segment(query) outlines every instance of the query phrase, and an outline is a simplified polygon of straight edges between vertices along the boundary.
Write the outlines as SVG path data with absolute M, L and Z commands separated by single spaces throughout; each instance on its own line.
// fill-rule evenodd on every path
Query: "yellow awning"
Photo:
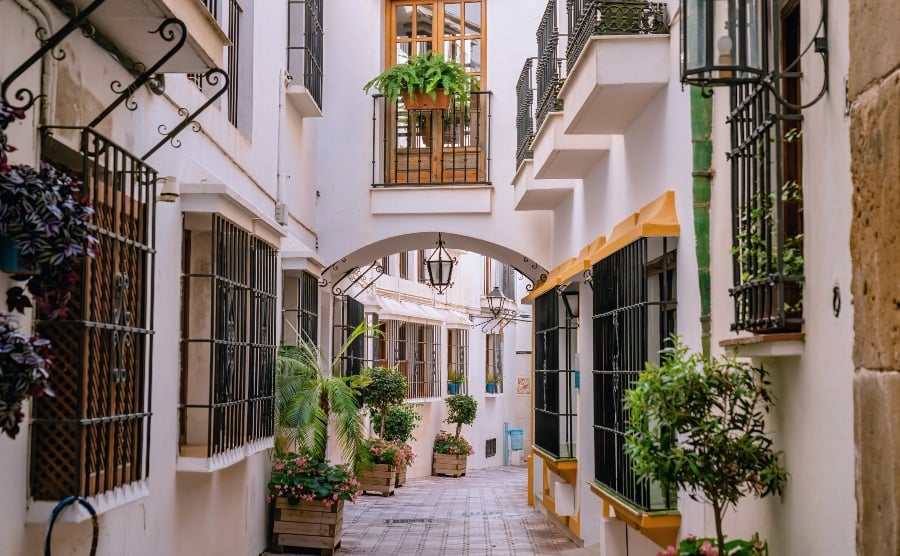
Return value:
M 607 240 L 605 236 L 600 236 L 581 249 L 578 256 L 567 260 L 550 271 L 547 279 L 522 299 L 522 303 L 529 303 L 544 293 L 577 277 L 594 264 L 642 237 L 676 237 L 680 235 L 680 231 L 675 204 L 675 192 L 670 190 L 642 208 L 639 212 L 631 214 L 616 225 Z

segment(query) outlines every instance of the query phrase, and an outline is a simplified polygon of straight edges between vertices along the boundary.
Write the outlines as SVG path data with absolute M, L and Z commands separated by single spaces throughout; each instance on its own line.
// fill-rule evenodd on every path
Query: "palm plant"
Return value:
M 374 329 L 362 323 L 352 331 L 347 340 L 330 361 L 317 344 L 304 339 L 298 346 L 280 346 L 276 361 L 276 423 L 275 442 L 276 454 L 282 454 L 294 448 L 324 462 L 328 443 L 329 425 L 333 424 L 338 446 L 342 456 L 355 469 L 369 457 L 363 445 L 364 426 L 360 400 L 360 389 L 365 385 L 366 377 L 341 377 L 339 365 L 342 357 L 355 341 Z

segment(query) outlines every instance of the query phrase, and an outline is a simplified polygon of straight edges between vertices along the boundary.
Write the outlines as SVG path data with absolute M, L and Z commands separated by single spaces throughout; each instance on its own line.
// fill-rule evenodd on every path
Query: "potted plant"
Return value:
M 499 389 L 498 385 L 502 382 L 502 377 L 494 373 L 489 373 L 486 378 L 486 389 L 487 393 L 492 394 L 498 393 Z
M 24 417 L 22 410 L 22 403 L 25 398 L 30 396 L 53 395 L 48 386 L 49 368 L 51 363 L 49 353 L 50 341 L 42 338 L 28 336 L 18 331 L 15 320 L 7 318 L 0 318 L 0 430 L 10 437 L 14 439 L 19 431 L 19 426 Z
M 470 91 L 478 86 L 478 79 L 467 74 L 465 66 L 452 60 L 445 60 L 441 54 L 430 51 L 423 54 L 410 56 L 407 63 L 396 65 L 386 70 L 364 85 L 365 93 L 373 88 L 383 95 L 392 103 L 402 96 L 405 107 L 410 110 L 447 109 L 452 99 L 467 103 Z
M 369 382 L 363 391 L 366 404 L 370 407 L 372 416 L 376 423 L 376 432 L 379 439 L 370 439 L 366 443 L 371 459 L 370 464 L 360 471 L 360 479 L 364 491 L 376 491 L 386 496 L 392 493 L 397 481 L 398 460 L 397 455 L 399 444 L 385 439 L 384 434 L 388 409 L 403 402 L 407 388 L 407 378 L 395 368 L 375 367 L 364 370 Z
M 726 542 L 722 527 L 725 511 L 748 493 L 761 497 L 781 493 L 789 475 L 779 463 L 781 453 L 772 450 L 772 441 L 765 433 L 765 416 L 774 400 L 765 371 L 729 356 L 713 358 L 693 353 L 675 338 L 672 347 L 662 350 L 662 365 L 649 365 L 626 396 L 625 407 L 630 416 L 626 437 L 626 451 L 632 459 L 635 472 L 647 479 L 659 482 L 664 488 L 688 488 L 692 497 L 701 496 L 712 506 L 717 537 L 710 542 L 721 556 L 748 556 L 755 553 L 745 551 L 748 541 Z M 678 554 L 702 554 L 703 538 L 696 548 L 691 543 L 697 539 L 685 539 Z M 765 547 L 757 539 L 749 544 L 753 547 Z
M 398 464 L 396 486 L 400 487 L 406 482 L 407 470 L 415 462 L 415 455 L 407 442 L 415 439 L 412 434 L 422 417 L 412 404 L 402 404 L 388 407 L 382 436 L 385 440 L 396 441 L 399 445 L 400 460 Z M 381 419 L 377 413 L 372 416 L 377 421 Z
M 465 380 L 465 376 L 457 370 L 455 366 L 450 365 L 448 369 L 448 393 L 451 395 L 455 395 L 459 393 L 460 386 Z
M 436 437 L 434 445 L 433 474 L 458 477 L 466 474 L 467 456 L 474 454 L 473 448 L 461 435 L 462 426 L 473 424 L 477 413 L 477 403 L 472 396 L 459 394 L 447 397 L 448 416 L 445 422 L 456 425 L 455 435 L 450 435 L 442 430 Z
M 355 477 L 346 475 L 366 464 L 369 453 L 365 445 L 363 417 L 359 400 L 366 378 L 355 377 L 341 378 L 338 371 L 341 357 L 355 340 L 372 329 L 362 324 L 355 329 L 330 362 L 315 343 L 305 340 L 297 346 L 281 346 L 276 361 L 275 384 L 275 455 L 272 468 L 274 479 L 284 470 L 290 470 L 291 485 L 304 487 L 298 491 L 304 498 L 279 495 L 279 488 L 273 491 L 273 546 L 282 547 L 334 549 L 340 541 L 340 527 L 332 527 L 319 539 L 298 532 L 308 523 L 340 523 L 342 519 L 342 500 L 350 500 L 348 487 L 358 494 L 359 485 Z M 342 458 L 348 462 L 345 467 L 332 465 L 326 459 L 329 434 L 333 429 Z M 302 509 L 291 503 L 292 499 L 302 501 Z M 325 512 L 337 515 L 327 518 L 317 515 Z M 275 482 L 284 486 L 284 480 Z

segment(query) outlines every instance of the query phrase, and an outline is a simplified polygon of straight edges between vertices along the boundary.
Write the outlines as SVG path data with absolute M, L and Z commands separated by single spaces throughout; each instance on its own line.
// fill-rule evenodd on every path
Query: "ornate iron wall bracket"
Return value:
M 378 278 L 384 274 L 384 269 L 376 260 L 364 269 L 356 267 L 349 270 L 339 279 L 332 285 L 332 294 L 335 296 L 347 295 L 348 291 L 355 285 L 360 285 L 362 289 L 354 295 L 350 296 L 354 298 L 374 285 Z M 338 286 L 344 279 L 349 277 L 352 280 L 344 288 Z M 370 280 L 366 278 L 369 272 L 374 269 L 378 275 Z
M 36 95 L 30 90 L 23 87 L 15 92 L 14 99 L 22 103 L 18 104 L 11 101 L 8 95 L 11 84 L 46 54 L 50 53 L 57 59 L 65 58 L 64 52 L 58 55 L 53 54 L 53 50 L 74 30 L 85 24 L 88 17 L 107 0 L 95 0 L 83 10 L 72 17 L 69 22 L 50 37 L 45 40 L 41 40 L 43 46 L 18 67 L 4 80 L 0 89 L 0 95 L 5 103 L 14 109 L 28 110 L 41 95 Z M 36 34 L 40 40 L 45 31 L 39 28 Z
M 133 111 L 137 109 L 137 104 L 131 96 L 143 85 L 151 81 L 163 65 L 175 55 L 185 44 L 187 36 L 187 30 L 185 24 L 178 18 L 166 18 L 157 29 L 149 32 L 149 34 L 157 34 L 166 42 L 176 42 L 155 64 L 148 69 L 144 69 L 142 73 L 128 86 L 124 88 L 120 81 L 114 80 L 110 85 L 111 90 L 118 94 L 117 98 L 89 123 L 87 127 L 94 128 L 116 108 L 124 102 L 128 110 Z M 144 67 L 139 63 L 136 67 L 140 68 Z M 176 30 L 181 30 L 179 37 Z
M 226 72 L 217 68 L 213 68 L 203 75 L 203 82 L 215 86 L 222 80 L 222 87 L 194 112 L 190 113 L 183 107 L 179 108 L 178 115 L 184 119 L 169 132 L 164 124 L 158 125 L 158 132 L 164 137 L 141 157 L 143 161 L 148 158 L 168 142 L 174 148 L 180 148 L 182 142 L 175 137 L 189 125 L 195 133 L 202 129 L 200 123 L 195 120 L 211 105 L 216 101 L 229 89 L 229 78 Z
M 326 275 L 331 272 L 335 272 L 339 271 L 342 265 L 347 262 L 347 258 L 344 257 L 322 271 L 322 277 L 320 278 L 318 283 L 319 287 L 323 288 L 328 286 L 329 282 Z

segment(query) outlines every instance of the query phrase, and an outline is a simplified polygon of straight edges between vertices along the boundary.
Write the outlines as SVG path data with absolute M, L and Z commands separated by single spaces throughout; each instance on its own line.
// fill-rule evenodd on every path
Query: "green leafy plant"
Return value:
M 354 469 L 366 461 L 367 453 L 362 443 L 365 439 L 363 417 L 359 400 L 361 393 L 359 379 L 343 378 L 338 375 L 342 356 L 356 339 L 374 330 L 363 323 L 354 329 L 330 362 L 314 342 L 303 341 L 297 346 L 281 346 L 276 361 L 275 391 L 276 415 L 276 427 L 275 442 L 276 454 L 288 451 L 291 446 L 296 446 L 317 461 L 324 461 L 328 438 L 329 424 L 333 424 L 339 448 Z
M 648 480 L 658 481 L 665 488 L 679 487 L 690 490 L 692 497 L 702 496 L 713 508 L 719 554 L 726 554 L 722 523 L 725 512 L 747 494 L 763 497 L 772 494 L 782 494 L 788 475 L 779 462 L 781 453 L 773 450 L 771 440 L 765 432 L 765 416 L 774 402 L 766 372 L 729 356 L 710 358 L 692 352 L 674 337 L 672 347 L 662 350 L 662 365 L 649 365 L 626 395 L 625 406 L 631 417 L 627 427 L 626 451 L 632 459 L 635 472 Z
M 727 540 L 724 544 L 724 552 L 720 552 L 716 544 L 716 539 L 706 538 L 698 538 L 689 536 L 680 542 L 677 549 L 671 545 L 664 551 L 658 553 L 656 556 L 768 556 L 768 544 L 759 539 L 758 535 L 754 535 L 750 540 L 737 539 Z
M 455 384 L 461 384 L 465 382 L 465 375 L 457 370 L 455 366 L 450 365 L 448 369 L 448 383 Z
M 463 425 L 471 425 L 475 420 L 477 412 L 477 401 L 470 395 L 460 394 L 448 396 L 446 402 L 448 409 L 448 416 L 445 422 L 456 425 L 455 437 L 459 440 Z
M 384 439 L 385 423 L 388 409 L 403 403 L 408 385 L 407 380 L 403 373 L 395 369 L 383 367 L 374 367 L 366 370 L 365 374 L 371 382 L 363 390 L 366 403 L 371 409 L 373 414 L 378 413 L 379 419 L 378 435 Z
M 16 322 L 12 319 L 0 319 L 0 430 L 14 440 L 20 429 L 19 425 L 25 417 L 21 409 L 23 400 L 30 396 L 52 395 L 48 382 L 51 359 L 49 354 L 50 346 L 49 340 L 36 337 L 30 337 L 18 331 Z
M 374 438 L 365 440 L 365 445 L 370 454 L 370 463 L 375 464 L 384 464 L 396 466 L 400 463 L 400 451 L 401 443 L 394 441 Z
M 445 60 L 441 54 L 430 51 L 423 54 L 410 56 L 407 63 L 398 64 L 386 70 L 364 85 L 365 93 L 373 88 L 386 97 L 391 102 L 395 102 L 404 93 L 413 96 L 417 94 L 426 94 L 435 100 L 438 89 L 443 89 L 445 93 L 453 99 L 466 103 L 471 90 L 478 88 L 478 79 L 467 74 L 465 66 L 452 60 Z
M 390 440 L 399 442 L 403 444 L 415 439 L 412 434 L 417 426 L 417 424 L 422 418 L 413 405 L 409 404 L 399 404 L 401 405 L 392 406 L 387 409 L 384 421 L 384 427 L 380 436 L 386 440 Z M 373 412 L 372 416 L 373 420 L 381 421 L 381 413 Z
M 433 452 L 439 454 L 462 455 L 474 455 L 474 450 L 470 443 L 464 438 L 458 435 L 454 435 L 442 430 L 435 437 Z
M 328 462 L 318 460 L 305 453 L 281 453 L 273 463 L 271 477 L 268 486 L 270 497 L 286 497 L 291 505 L 302 501 L 320 500 L 329 507 L 341 500 L 354 502 L 362 493 L 356 477 L 347 465 L 332 465 Z

